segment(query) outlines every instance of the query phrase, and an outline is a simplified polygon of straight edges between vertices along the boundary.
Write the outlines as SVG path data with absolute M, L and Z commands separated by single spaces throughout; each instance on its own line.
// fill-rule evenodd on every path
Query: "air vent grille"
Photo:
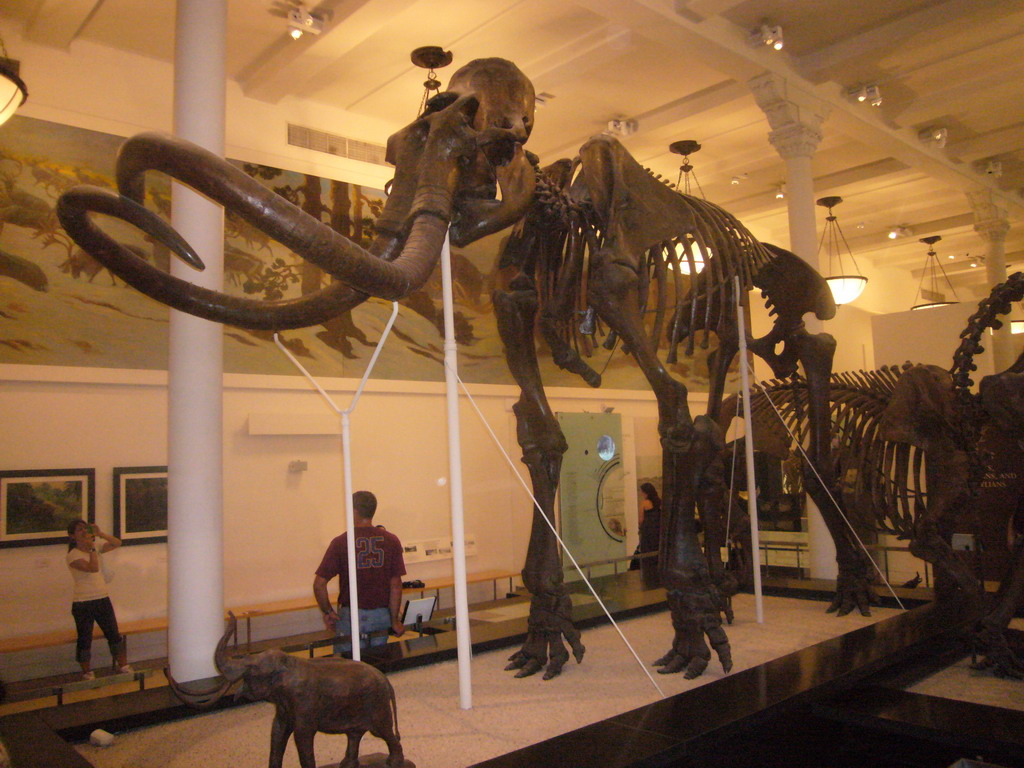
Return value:
M 386 149 L 384 146 L 341 136 L 299 125 L 288 124 L 288 144 L 295 146 L 305 148 L 359 161 L 382 165 L 388 165 L 385 160 Z

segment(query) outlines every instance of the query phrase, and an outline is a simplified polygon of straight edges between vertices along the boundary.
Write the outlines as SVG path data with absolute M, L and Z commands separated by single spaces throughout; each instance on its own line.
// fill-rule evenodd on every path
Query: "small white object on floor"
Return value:
M 133 667 L 129 664 L 124 665 L 118 668 L 118 673 L 134 673 L 135 671 Z
M 82 680 L 91 680 L 95 679 L 95 673 L 91 671 L 82 673 Z
M 110 746 L 114 743 L 115 739 L 114 735 L 102 729 L 95 729 L 90 735 L 90 743 L 95 746 L 102 747 L 106 747 Z

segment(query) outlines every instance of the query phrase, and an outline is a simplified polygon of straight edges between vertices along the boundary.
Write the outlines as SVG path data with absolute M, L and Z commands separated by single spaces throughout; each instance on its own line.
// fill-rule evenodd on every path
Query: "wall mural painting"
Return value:
M 0 133 L 0 363 L 160 370 L 167 368 L 167 308 L 125 285 L 74 244 L 58 223 L 53 205 L 64 190 L 82 183 L 113 189 L 114 159 L 122 137 L 15 115 Z M 499 279 L 497 263 L 504 233 L 452 250 L 460 374 L 468 382 L 512 384 L 502 352 L 490 295 Z M 272 300 L 309 294 L 325 284 L 324 272 L 231 215 L 225 219 L 224 291 L 242 296 Z M 353 184 L 266 166 L 232 161 L 236 166 L 354 241 L 368 245 L 385 193 Z M 390 311 L 390 304 L 374 299 L 323 325 L 283 332 L 281 338 L 315 376 L 361 377 Z M 373 375 L 378 378 L 429 381 L 443 381 L 443 346 L 439 268 L 423 288 L 401 301 L 400 316 Z M 276 347 L 270 333 L 225 327 L 225 371 L 237 373 L 298 374 Z M 619 348 L 584 350 L 591 366 L 603 374 L 605 388 L 644 389 L 648 387 L 635 363 Z M 111 217 L 102 225 L 152 263 L 166 269 L 170 258 L 165 247 Z M 706 356 L 717 346 L 713 338 L 710 347 L 666 366 L 693 391 L 708 390 Z M 537 341 L 544 380 L 554 386 L 587 386 L 579 377 L 557 368 L 540 337 Z M 166 180 L 151 173 L 146 204 L 167 217 L 170 211 L 170 187 Z

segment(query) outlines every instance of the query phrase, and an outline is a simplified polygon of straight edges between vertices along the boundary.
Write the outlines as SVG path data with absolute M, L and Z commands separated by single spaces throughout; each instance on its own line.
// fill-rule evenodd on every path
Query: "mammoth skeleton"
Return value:
M 517 66 L 501 59 L 480 59 L 463 66 L 417 120 L 388 139 L 387 159 L 395 165 L 394 181 L 371 247 L 362 249 L 211 154 L 176 139 L 146 133 L 125 142 L 117 168 L 118 195 L 92 187 L 75 188 L 62 196 L 57 209 L 64 227 L 84 249 L 129 284 L 176 309 L 243 328 L 277 330 L 321 324 L 372 296 L 396 300 L 421 286 L 437 263 L 447 227 L 456 246 L 515 225 L 500 262 L 513 276 L 494 292 L 494 307 L 509 366 L 522 394 L 515 406 L 517 435 L 537 498 L 523 578 L 532 598 L 528 637 L 509 665 L 521 677 L 544 669 L 546 678 L 558 675 L 569 656 L 563 638 L 579 662 L 584 652 L 563 578 L 557 542 L 549 527 L 566 443 L 545 397 L 533 339 L 538 325 L 558 364 L 597 386 L 601 380 L 580 355 L 604 328 L 636 359 L 657 398 L 664 465 L 664 518 L 659 565 L 668 594 L 675 634 L 670 651 L 659 661 L 661 671 L 700 675 L 712 657 L 705 636 L 728 672 L 732 657 L 721 619 L 722 598 L 735 590 L 719 559 L 718 521 L 722 506 L 721 431 L 715 423 L 726 373 L 738 350 L 735 278 L 742 296 L 757 286 L 777 318 L 769 335 L 748 343 L 781 376 L 791 375 L 800 363 L 820 395 L 811 408 L 814 421 L 812 448 L 827 467 L 827 388 L 834 343 L 827 334 L 809 335 L 801 318 L 807 311 L 827 320 L 836 309 L 824 280 L 790 252 L 757 242 L 733 216 L 706 201 L 684 195 L 650 176 L 614 138 L 594 137 L 577 156 L 542 169 L 524 146 L 533 128 L 534 88 Z M 289 300 L 260 302 L 200 288 L 155 269 L 106 235 L 91 221 L 90 212 L 109 214 L 136 225 L 193 266 L 202 267 L 199 258 L 175 231 L 142 206 L 145 171 L 157 169 L 191 186 L 330 274 L 336 281 L 316 293 Z M 682 341 L 690 353 L 701 330 L 705 348 L 712 330 L 720 345 L 710 357 L 711 415 L 691 417 L 685 386 L 671 375 L 658 356 L 659 339 L 667 334 L 669 362 Z M 840 567 L 854 583 L 863 577 L 857 553 L 840 549 Z M 708 557 L 700 546 L 695 506 L 701 506 Z M 840 541 L 844 530 L 839 520 L 827 521 Z M 706 262 L 700 275 L 695 254 L 699 246 Z M 681 275 L 689 268 L 689 288 Z

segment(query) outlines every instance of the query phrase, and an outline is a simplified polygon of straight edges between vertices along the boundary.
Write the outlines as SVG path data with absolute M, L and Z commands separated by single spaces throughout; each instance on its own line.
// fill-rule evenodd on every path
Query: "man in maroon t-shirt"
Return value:
M 372 522 L 377 506 L 377 498 L 370 491 L 359 491 L 353 494 L 359 621 L 360 635 L 390 628 L 397 635 L 403 634 L 404 626 L 399 617 L 402 592 L 402 576 L 406 573 L 403 555 L 403 547 L 398 537 Z M 351 631 L 351 620 L 349 612 L 349 588 L 347 532 L 331 541 L 316 573 L 313 585 L 314 596 L 322 613 L 325 626 L 340 636 L 348 636 Z M 335 575 L 339 576 L 340 589 L 337 613 L 331 606 L 326 585 Z M 370 646 L 384 645 L 388 639 L 385 633 L 370 639 Z M 335 645 L 335 653 L 347 653 L 352 649 L 348 641 Z

